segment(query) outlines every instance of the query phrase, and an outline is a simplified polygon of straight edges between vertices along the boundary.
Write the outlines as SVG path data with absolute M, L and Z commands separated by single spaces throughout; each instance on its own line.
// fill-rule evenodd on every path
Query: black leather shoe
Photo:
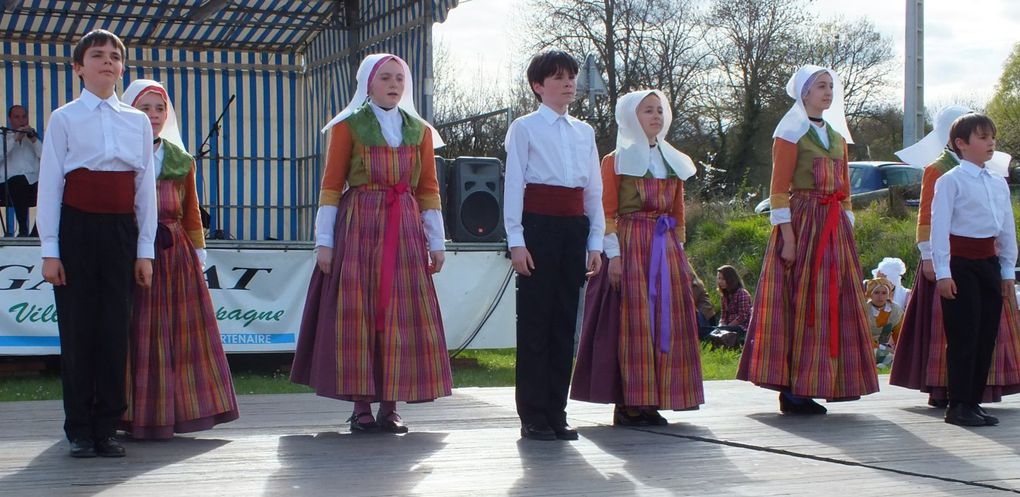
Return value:
M 551 427 L 533 424 L 524 424 L 521 428 L 521 437 L 527 439 L 547 441 L 556 440 L 557 434 L 550 428 Z
M 944 409 L 948 407 L 948 399 L 936 399 L 929 394 L 928 405 L 932 407 Z
M 994 426 L 999 424 L 999 419 L 996 417 L 989 414 L 978 404 L 973 404 L 973 411 L 980 417 L 984 419 L 986 426 Z
M 354 413 L 348 420 L 350 423 L 350 429 L 352 433 L 365 433 L 378 431 L 379 426 L 375 419 L 371 417 L 371 413 Z M 362 418 L 367 416 L 370 421 L 361 421 Z
M 561 426 L 553 426 L 552 430 L 555 434 L 555 438 L 561 440 L 578 440 L 578 432 L 569 425 L 565 424 Z
M 76 458 L 92 458 L 97 456 L 94 442 L 90 439 L 84 438 L 78 438 L 70 441 L 70 447 L 69 456 Z
M 102 457 L 124 457 L 126 454 L 125 448 L 113 437 L 107 437 L 95 443 L 95 453 Z
M 945 415 L 945 422 L 953 425 L 974 427 L 979 426 L 986 426 L 986 422 L 984 418 L 979 415 L 969 404 L 960 403 L 948 408 Z
M 635 409 L 624 408 L 617 406 L 614 411 L 613 425 L 618 426 L 646 426 L 649 424 L 648 419 Z M 627 411 L 634 411 L 632 413 Z
M 802 406 L 807 414 L 817 415 L 826 414 L 828 409 L 819 404 L 812 399 L 807 399 Z
M 400 434 L 408 433 L 408 428 L 403 423 L 401 417 L 395 412 L 393 412 L 384 417 L 380 417 L 378 424 L 381 430 L 389 433 Z
M 669 424 L 668 420 L 661 415 L 656 409 L 643 410 L 642 415 L 649 425 L 658 426 L 666 426 Z

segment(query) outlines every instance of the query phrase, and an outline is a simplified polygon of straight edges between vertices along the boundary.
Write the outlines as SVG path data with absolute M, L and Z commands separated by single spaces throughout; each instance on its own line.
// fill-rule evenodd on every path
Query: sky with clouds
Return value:
M 982 106 L 992 96 L 1008 55 L 1020 40 L 1020 0 L 927 0 L 924 5 L 924 24 L 925 102 L 928 109 L 954 103 Z M 518 28 L 524 21 L 519 13 L 527 0 L 468 0 L 452 10 L 446 22 L 434 26 L 434 37 L 448 52 L 455 66 L 474 70 L 461 70 L 458 76 L 463 83 L 480 79 L 506 81 L 530 54 L 516 54 Z M 847 20 L 866 18 L 884 35 L 892 39 L 895 64 L 901 68 L 904 58 L 904 25 L 907 0 L 810 0 L 809 6 L 823 18 L 841 17 Z M 889 99 L 902 105 L 903 70 L 893 72 L 893 87 Z

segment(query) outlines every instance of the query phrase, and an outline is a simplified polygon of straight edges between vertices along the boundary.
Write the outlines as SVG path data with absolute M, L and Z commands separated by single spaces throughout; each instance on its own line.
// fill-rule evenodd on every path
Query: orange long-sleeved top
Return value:
M 180 184 L 179 195 L 181 196 L 182 214 L 181 222 L 184 229 L 196 248 L 205 248 L 204 228 L 202 224 L 196 185 L 196 165 L 193 159 L 191 169 Z
M 774 139 L 773 152 L 773 167 L 770 188 L 770 205 L 772 209 L 790 208 L 790 195 L 793 190 L 815 190 L 814 169 L 814 158 L 825 157 L 848 161 L 848 147 L 842 136 L 829 130 L 830 149 L 826 151 L 808 131 L 796 144 L 780 138 Z M 851 210 L 849 171 L 847 166 L 843 171 L 844 192 L 848 197 L 841 202 L 843 210 Z M 834 154 L 834 149 L 842 152 Z
M 353 188 L 369 183 L 368 163 L 355 157 L 354 138 L 348 122 L 344 121 L 331 128 L 326 160 L 326 166 L 321 185 L 319 205 L 339 205 L 340 198 L 346 184 Z M 421 211 L 441 208 L 432 137 L 428 127 L 422 126 L 423 133 L 419 147 L 419 161 L 416 165 L 417 170 L 412 173 L 411 186 Z
M 936 181 L 944 174 L 957 165 L 958 161 L 947 151 L 943 151 L 941 155 L 931 164 L 926 167 L 923 174 L 917 225 L 916 232 L 916 243 L 930 242 L 931 224 L 931 208 L 934 195 Z
M 615 154 L 609 154 L 602 159 L 601 170 L 603 182 L 603 195 L 602 199 L 606 223 L 605 235 L 617 233 L 617 218 L 621 215 L 641 210 L 642 202 L 636 186 L 636 181 L 641 178 L 618 175 L 615 170 Z M 670 215 L 676 220 L 676 232 L 680 241 L 685 243 L 684 181 L 679 181 Z

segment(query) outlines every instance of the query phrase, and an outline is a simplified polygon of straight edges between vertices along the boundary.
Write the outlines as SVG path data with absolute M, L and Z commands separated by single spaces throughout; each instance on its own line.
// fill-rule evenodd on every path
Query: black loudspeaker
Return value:
M 502 208 L 503 192 L 502 163 L 496 158 L 458 157 L 449 169 L 449 198 L 447 206 L 448 230 L 454 242 L 495 242 L 505 239 Z

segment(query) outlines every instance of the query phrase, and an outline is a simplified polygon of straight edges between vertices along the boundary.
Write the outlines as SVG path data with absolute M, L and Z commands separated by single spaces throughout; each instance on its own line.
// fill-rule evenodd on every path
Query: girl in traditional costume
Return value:
M 148 114 L 153 129 L 158 219 L 152 286 L 148 288 L 136 287 L 128 361 L 127 390 L 128 408 L 122 419 L 122 428 L 137 439 L 167 439 L 178 433 L 199 431 L 239 418 L 238 408 L 212 302 L 203 272 L 205 245 L 197 194 L 195 161 L 184 149 L 173 106 L 164 87 L 155 80 L 134 80 L 125 91 L 121 100 Z
M 357 76 L 358 86 L 352 101 L 321 130 L 329 133 L 329 144 L 315 227 L 317 262 L 308 291 L 291 377 L 294 382 L 311 386 L 318 395 L 355 402 L 350 422 L 351 431 L 385 431 L 404 434 L 407 430 L 396 410 L 396 401 L 425 402 L 451 394 L 452 378 L 438 301 L 432 276 L 443 267 L 445 242 L 433 148 L 444 145 L 435 130 L 418 115 L 413 104 L 411 74 L 405 61 L 391 54 L 372 54 L 361 62 Z M 381 403 L 375 418 L 370 410 L 372 402 Z
M 581 339 L 571 392 L 571 399 L 615 404 L 614 425 L 664 425 L 668 422 L 657 410 L 695 409 L 704 402 L 695 302 L 692 290 L 692 272 L 683 249 L 685 237 L 684 212 L 684 181 L 696 172 L 692 159 L 664 141 L 673 117 L 664 94 L 656 89 L 629 93 L 619 99 L 616 110 L 618 131 L 616 151 L 602 159 L 603 201 L 606 221 L 605 252 L 609 269 L 594 276 L 587 287 Z
M 780 411 L 793 414 L 824 414 L 826 409 L 812 399 L 853 400 L 879 389 L 864 304 L 862 274 L 852 228 L 847 145 L 851 140 L 843 111 L 842 88 L 834 71 L 810 64 L 797 71 L 787 84 L 787 93 L 796 101 L 774 131 L 773 166 L 770 195 L 772 232 L 757 287 L 747 338 L 736 377 L 779 392 Z

